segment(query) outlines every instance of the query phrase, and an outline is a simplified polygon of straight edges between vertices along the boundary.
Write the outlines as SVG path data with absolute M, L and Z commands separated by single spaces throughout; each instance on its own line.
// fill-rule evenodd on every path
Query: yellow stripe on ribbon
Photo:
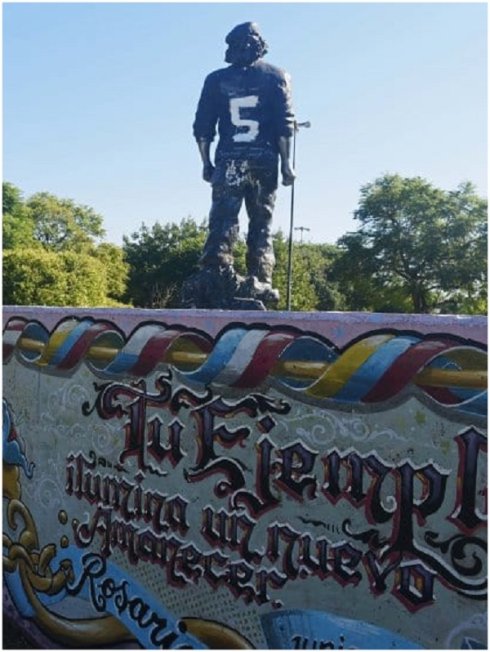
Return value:
M 52 333 L 48 341 L 45 346 L 41 356 L 36 362 L 37 365 L 42 366 L 48 366 L 54 355 L 71 333 L 74 327 L 78 322 L 71 320 L 60 325 L 56 331 Z
M 331 364 L 317 382 L 310 386 L 306 391 L 307 394 L 323 398 L 332 397 L 343 387 L 362 364 L 381 346 L 393 338 L 394 334 L 384 334 L 382 335 L 374 335 L 359 341 L 342 353 L 340 357 Z

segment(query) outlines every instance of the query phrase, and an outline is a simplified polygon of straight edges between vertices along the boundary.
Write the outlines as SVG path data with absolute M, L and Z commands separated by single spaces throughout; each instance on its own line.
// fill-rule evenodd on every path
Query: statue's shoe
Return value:
M 276 289 L 269 283 L 259 281 L 256 276 L 249 276 L 240 284 L 239 291 L 237 296 L 251 298 L 259 300 L 265 303 L 277 303 L 279 299 L 279 291 Z

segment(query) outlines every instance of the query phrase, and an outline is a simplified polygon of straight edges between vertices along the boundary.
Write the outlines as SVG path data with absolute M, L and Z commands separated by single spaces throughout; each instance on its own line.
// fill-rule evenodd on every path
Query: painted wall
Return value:
M 188 311 L 126 311 L 5 308 L 3 400 L 4 610 L 46 647 L 110 646 L 116 648 L 289 648 L 302 649 L 486 647 L 486 500 L 486 322 L 485 318 L 335 313 L 304 314 Z

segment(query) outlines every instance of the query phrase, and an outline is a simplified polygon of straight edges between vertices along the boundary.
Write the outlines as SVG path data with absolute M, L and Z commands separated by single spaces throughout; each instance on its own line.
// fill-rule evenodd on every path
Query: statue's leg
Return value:
M 245 194 L 245 201 L 249 219 L 249 224 L 247 240 L 247 268 L 249 276 L 256 276 L 261 283 L 272 284 L 272 274 L 275 262 L 272 239 L 272 219 L 275 202 L 277 186 L 277 169 L 271 168 L 259 168 L 255 173 L 252 183 L 247 186 Z
M 239 188 L 235 188 L 223 183 L 213 184 L 212 197 L 212 205 L 209 217 L 209 232 L 200 261 L 201 267 L 206 268 L 211 267 L 226 266 L 233 267 L 233 247 L 237 239 L 239 231 L 239 224 L 238 217 L 243 197 L 243 191 Z

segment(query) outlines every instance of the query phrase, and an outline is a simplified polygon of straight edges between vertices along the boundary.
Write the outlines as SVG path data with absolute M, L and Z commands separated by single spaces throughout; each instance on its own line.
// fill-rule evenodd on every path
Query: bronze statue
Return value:
M 292 185 L 295 177 L 290 161 L 291 142 L 295 126 L 289 79 L 284 71 L 261 60 L 267 51 L 267 46 L 254 22 L 237 25 L 226 37 L 227 48 L 225 58 L 229 66 L 213 72 L 206 77 L 198 105 L 193 128 L 203 165 L 203 179 L 212 184 L 212 205 L 209 217 L 209 233 L 200 262 L 201 271 L 186 282 L 183 294 L 184 305 L 202 308 L 264 308 L 264 303 L 277 301 L 280 293 L 272 287 L 272 274 L 275 261 L 272 243 L 272 217 L 278 182 L 278 167 L 279 159 L 283 185 Z M 244 200 L 249 220 L 247 240 L 247 278 L 240 277 L 233 268 L 233 248 L 238 236 L 239 228 L 238 215 Z M 211 144 L 216 134 L 218 125 L 219 140 L 213 165 L 211 159 Z

